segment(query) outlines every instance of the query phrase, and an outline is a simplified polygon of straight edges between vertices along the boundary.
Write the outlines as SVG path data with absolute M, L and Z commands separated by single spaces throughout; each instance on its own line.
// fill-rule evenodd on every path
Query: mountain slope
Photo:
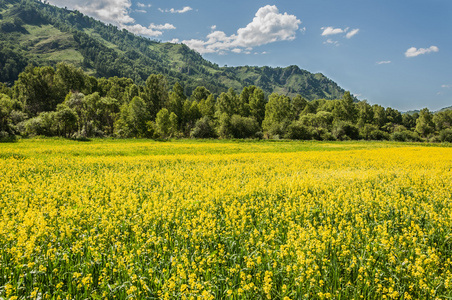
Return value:
M 231 87 L 239 91 L 248 85 L 255 85 L 261 88 L 268 94 L 275 92 L 291 96 L 299 94 L 310 100 L 321 98 L 330 99 L 341 98 L 344 90 L 320 73 L 314 74 L 294 66 L 283 68 L 257 67 L 221 67 L 206 60 L 198 53 L 181 44 L 162 43 L 135 35 L 125 30 L 120 30 L 112 25 L 106 25 L 79 12 L 56 7 L 33 0 L 0 0 L 0 81 L 12 83 L 27 64 L 44 65 L 55 65 L 62 60 L 81 67 L 92 75 L 100 77 L 118 76 L 131 78 L 138 83 L 143 83 L 150 74 L 160 73 L 165 75 L 171 85 L 177 81 L 181 82 L 188 94 L 198 86 L 204 86 L 214 93 L 220 93 Z

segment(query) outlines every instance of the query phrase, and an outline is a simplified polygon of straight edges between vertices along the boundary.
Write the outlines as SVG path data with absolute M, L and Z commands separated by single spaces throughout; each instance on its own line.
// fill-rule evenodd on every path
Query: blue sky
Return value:
M 101 20 L 142 35 L 164 42 L 168 41 L 185 43 L 202 54 L 204 58 L 220 65 L 237 66 L 241 65 L 283 67 L 293 64 L 314 73 L 321 72 L 362 100 L 367 99 L 369 103 L 392 107 L 403 111 L 428 107 L 431 111 L 452 105 L 452 0 L 413 0 L 409 1 L 395 0 L 328 0 L 274 1 L 166 0 L 49 0 L 52 4 L 75 9 Z

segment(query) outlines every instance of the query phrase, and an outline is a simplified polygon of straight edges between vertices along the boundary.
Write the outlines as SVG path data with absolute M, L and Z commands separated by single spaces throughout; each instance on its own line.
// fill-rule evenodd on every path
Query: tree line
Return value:
M 0 83 L 0 140 L 13 140 L 17 136 L 27 137 L 40 135 L 82 139 L 91 137 L 146 138 L 278 138 L 309 140 L 379 140 L 452 142 L 452 110 L 433 113 L 426 108 L 415 114 L 403 114 L 393 108 L 370 104 L 365 101 L 354 101 L 349 92 L 345 92 L 342 99 L 332 100 L 320 99 L 308 101 L 300 95 L 291 98 L 277 93 L 266 96 L 262 89 L 248 85 L 239 94 L 232 88 L 216 96 L 203 86 L 196 87 L 189 97 L 180 83 L 176 82 L 170 89 L 164 75 L 151 74 L 143 84 L 136 84 L 131 78 L 97 78 L 90 76 L 71 64 L 60 63 L 55 67 L 27 67 L 11 87 Z

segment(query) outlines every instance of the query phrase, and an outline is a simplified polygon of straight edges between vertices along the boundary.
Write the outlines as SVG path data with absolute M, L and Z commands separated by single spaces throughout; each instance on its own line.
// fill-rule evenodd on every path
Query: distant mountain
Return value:
M 0 0 L 0 81 L 12 83 L 28 64 L 55 66 L 58 62 L 65 61 L 81 67 L 91 75 L 98 77 L 110 77 L 114 76 L 131 78 L 137 83 L 143 83 L 150 74 L 160 73 L 166 76 L 171 85 L 178 81 L 185 87 L 185 92 L 189 93 L 198 86 L 204 86 L 214 93 L 220 93 L 231 87 L 238 91 L 249 85 L 255 85 L 263 89 L 268 94 L 276 92 L 290 96 L 300 94 L 309 100 L 321 98 L 330 99 L 342 98 L 344 91 L 337 84 L 320 73 L 314 74 L 294 66 L 283 68 L 257 67 L 221 67 L 204 59 L 200 54 L 190 49 L 185 44 L 162 43 L 135 35 L 125 30 L 121 30 L 114 26 L 105 24 L 79 12 L 56 7 L 33 0 Z
M 416 113 L 419 114 L 420 112 L 420 110 L 410 110 L 412 111 L 400 112 L 403 114 L 407 114 L 412 115 Z M 445 111 L 452 110 L 452 106 L 448 106 L 450 107 L 446 107 L 433 112 L 434 113 L 442 112 Z
M 440 112 L 450 110 L 452 110 L 452 106 L 448 106 L 450 107 L 446 107 L 441 109 L 435 112 Z

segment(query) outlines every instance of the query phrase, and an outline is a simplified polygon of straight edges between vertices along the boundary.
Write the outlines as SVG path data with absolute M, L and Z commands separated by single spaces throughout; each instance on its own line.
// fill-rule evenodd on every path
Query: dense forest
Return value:
M 27 65 L 56 67 L 59 62 L 67 62 L 81 68 L 90 75 L 97 77 L 129 77 L 137 84 L 144 84 L 149 74 L 163 74 L 171 86 L 178 82 L 184 86 L 185 93 L 191 94 L 197 86 L 204 86 L 213 93 L 227 92 L 230 87 L 237 91 L 242 90 L 245 86 L 254 85 L 262 89 L 266 95 L 276 92 L 292 97 L 300 94 L 308 100 L 321 98 L 334 99 L 341 97 L 344 92 L 337 84 L 320 73 L 313 74 L 296 66 L 281 68 L 247 66 L 237 67 L 221 67 L 204 59 L 200 54 L 190 49 L 185 44 L 164 43 L 139 36 L 115 26 L 102 23 L 79 12 L 57 7 L 34 0 L 0 0 L 0 81 L 12 85 Z
M 49 66 L 41 67 L 27 66 L 12 87 L 0 83 L 0 136 L 2 140 L 13 140 L 18 136 L 58 136 L 77 139 L 85 139 L 91 137 L 127 137 L 160 138 L 184 137 L 199 138 L 280 138 L 310 140 L 378 140 L 452 142 L 452 109 L 433 113 L 426 108 L 415 114 L 403 114 L 394 109 L 370 104 L 365 101 L 356 101 L 346 91 L 341 99 L 332 100 L 320 99 L 309 101 L 299 95 L 292 97 L 275 93 L 266 97 L 263 90 L 253 85 L 244 87 L 240 94 L 231 89 L 216 95 L 203 86 L 197 86 L 189 96 L 185 94 L 183 86 L 177 82 L 170 88 L 165 75 L 151 74 L 143 84 L 136 84 L 133 79 L 123 77 L 97 78 L 87 75 L 82 69 L 66 63 L 60 63 L 54 68 Z

